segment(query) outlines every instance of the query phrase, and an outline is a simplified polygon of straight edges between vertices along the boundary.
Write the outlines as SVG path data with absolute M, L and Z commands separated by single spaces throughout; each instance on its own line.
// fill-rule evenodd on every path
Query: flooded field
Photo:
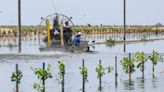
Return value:
M 31 69 L 31 67 L 37 68 L 42 67 L 42 62 L 45 62 L 47 66 L 47 64 L 51 64 L 52 68 L 52 79 L 48 79 L 46 82 L 46 92 L 61 92 L 61 85 L 58 80 L 59 78 L 58 61 L 63 60 L 66 66 L 65 83 L 65 92 L 82 92 L 82 78 L 80 72 L 80 68 L 82 63 L 82 59 L 85 59 L 85 64 L 88 69 L 88 81 L 86 84 L 86 92 L 98 92 L 99 82 L 97 78 L 96 71 L 96 67 L 98 64 L 100 59 L 102 60 L 102 64 L 104 67 L 111 66 L 114 68 L 115 61 L 115 56 L 119 57 L 118 58 L 118 85 L 116 89 L 115 84 L 115 73 L 114 69 L 109 74 L 105 74 L 102 78 L 102 86 L 103 88 L 101 92 L 110 92 L 108 91 L 115 92 L 159 92 L 163 89 L 164 81 L 164 63 L 160 62 L 155 66 L 155 78 L 152 78 L 152 65 L 150 61 L 145 63 L 145 77 L 144 82 L 142 81 L 141 74 L 140 70 L 138 68 L 132 75 L 132 85 L 128 85 L 128 76 L 123 70 L 122 66 L 120 62 L 123 58 L 123 57 L 128 56 L 128 53 L 136 53 L 136 51 L 144 51 L 148 56 L 154 50 L 158 52 L 164 57 L 164 49 L 162 49 L 164 46 L 164 40 L 149 42 L 136 43 L 130 44 L 126 44 L 126 53 L 123 52 L 123 44 L 117 44 L 113 46 L 109 46 L 105 44 L 97 44 L 90 48 L 93 52 L 74 53 L 68 52 L 39 52 L 39 46 L 38 39 L 27 39 L 22 41 L 22 53 L 17 55 L 17 47 L 8 45 L 9 43 L 14 44 L 18 39 L 12 40 L 0 40 L 1 47 L 0 48 L 0 87 L 0 92 L 14 92 L 15 88 L 15 83 L 10 80 L 11 75 L 15 70 L 15 64 L 18 63 L 20 69 L 23 73 L 23 77 L 20 86 L 20 92 L 37 92 L 33 88 L 33 84 L 38 81 L 37 77 Z M 104 42 L 111 38 L 116 40 L 120 40 L 124 37 L 121 34 L 117 35 L 101 34 L 103 35 L 88 35 L 85 37 L 91 41 L 95 39 L 95 42 Z M 127 34 L 127 40 L 136 40 L 158 38 L 164 38 L 164 34 L 145 33 L 141 34 Z

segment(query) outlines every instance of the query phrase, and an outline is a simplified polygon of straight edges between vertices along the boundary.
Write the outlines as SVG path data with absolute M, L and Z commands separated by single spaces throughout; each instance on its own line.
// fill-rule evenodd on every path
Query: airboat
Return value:
M 74 25 L 74 23 L 72 21 L 72 17 L 69 17 L 63 14 L 60 14 L 57 13 L 49 15 L 44 18 L 42 16 L 38 29 L 39 46 L 39 50 L 42 51 L 89 51 L 89 46 L 88 42 L 85 38 L 85 36 L 84 34 L 80 34 L 80 43 L 78 45 L 74 43 L 74 37 L 75 39 L 76 35 L 79 35 L 77 31 L 76 33 L 74 29 L 73 31 L 72 28 Z

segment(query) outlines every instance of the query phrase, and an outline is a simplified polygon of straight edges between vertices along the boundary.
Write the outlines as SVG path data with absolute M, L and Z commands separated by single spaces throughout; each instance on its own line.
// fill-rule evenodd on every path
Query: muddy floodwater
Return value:
M 88 81 L 86 84 L 86 92 L 98 92 L 99 82 L 97 78 L 96 71 L 96 67 L 98 64 L 100 58 L 102 61 L 102 65 L 105 67 L 109 66 L 109 65 L 113 67 L 112 73 L 106 74 L 102 77 L 102 86 L 103 88 L 101 92 L 161 92 L 164 86 L 164 62 L 159 62 L 155 67 L 155 78 L 152 78 L 152 65 L 150 61 L 145 63 L 145 77 L 144 82 L 142 81 L 141 74 L 140 70 L 138 68 L 132 75 L 132 85 L 128 85 L 128 75 L 124 72 L 121 63 L 120 65 L 120 60 L 121 60 L 130 53 L 134 54 L 137 51 L 144 51 L 149 56 L 152 52 L 154 50 L 160 53 L 164 58 L 164 40 L 145 42 L 138 43 L 126 44 L 126 53 L 123 52 L 123 48 L 124 44 L 115 44 L 114 46 L 110 46 L 105 44 L 95 44 L 95 46 L 90 47 L 91 52 L 72 53 L 70 52 L 39 52 L 39 47 L 38 38 L 35 39 L 27 39 L 22 41 L 22 53 L 18 54 L 17 47 L 12 46 L 8 47 L 7 44 L 12 44 L 18 41 L 16 40 L 0 40 L 0 92 L 14 92 L 15 88 L 15 83 L 10 80 L 11 75 L 15 70 L 15 64 L 17 63 L 19 64 L 19 68 L 23 73 L 23 75 L 20 86 L 20 92 L 38 92 L 33 89 L 33 84 L 38 81 L 37 77 L 31 69 L 31 67 L 37 68 L 42 67 L 42 62 L 46 62 L 46 65 L 51 64 L 52 70 L 52 79 L 46 80 L 46 92 L 61 92 L 61 84 L 59 83 L 58 66 L 58 61 L 63 60 L 66 66 L 65 83 L 65 92 L 82 92 L 81 87 L 82 89 L 82 78 L 80 72 L 80 68 L 82 63 L 82 59 L 86 60 L 85 61 L 85 65 L 88 69 Z M 104 42 L 109 39 L 121 40 L 124 36 L 121 34 L 117 35 L 103 34 L 101 35 L 87 35 L 85 39 L 91 41 L 95 40 L 95 42 Z M 141 34 L 127 34 L 127 40 L 135 40 L 164 38 L 164 33 L 159 34 L 149 33 L 145 33 Z M 114 68 L 115 60 L 115 56 L 119 57 L 118 58 L 118 85 L 116 89 L 115 85 L 115 73 Z

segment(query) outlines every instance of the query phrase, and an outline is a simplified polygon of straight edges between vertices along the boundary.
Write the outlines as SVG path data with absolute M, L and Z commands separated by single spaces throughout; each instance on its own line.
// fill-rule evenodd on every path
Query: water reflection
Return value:
M 143 77 L 138 77 L 136 80 L 137 87 L 140 89 L 144 89 L 145 87 L 145 79 L 141 78 Z
M 16 37 L 1 37 L 0 40 L 0 52 L 6 53 L 7 52 L 17 52 L 18 48 L 18 38 Z M 33 48 L 34 46 L 38 46 L 38 38 L 35 36 L 31 36 L 33 37 L 22 37 L 22 48 L 31 47 Z M 30 50 L 29 48 L 28 50 Z
M 133 40 L 142 40 L 148 39 L 152 38 L 150 39 L 157 38 L 163 38 L 164 37 L 164 33 L 157 34 L 153 33 L 129 33 L 129 35 L 128 33 L 126 37 L 128 38 L 126 38 L 128 41 Z M 114 40 L 123 40 L 123 34 L 95 34 L 93 35 L 86 35 L 86 39 L 93 40 L 95 40 L 97 42 L 103 42 L 112 38 Z
M 152 88 L 154 88 L 158 87 L 158 81 L 157 77 L 154 77 L 152 80 Z
M 125 90 L 135 90 L 135 82 L 133 81 L 132 80 L 129 84 L 129 80 L 124 80 L 122 81 L 124 89 Z
M 106 46 L 111 48 L 115 46 L 117 44 L 106 44 Z
M 40 52 L 38 48 L 39 48 L 39 41 L 38 36 L 25 36 L 27 37 L 22 37 L 22 52 Z M 0 52 L 17 52 L 18 44 L 18 38 L 16 37 L 1 37 L 0 42 Z M 94 43 L 103 42 L 105 42 L 110 39 L 115 40 L 123 40 L 123 34 L 96 34 L 94 35 L 85 35 L 85 39 L 89 40 L 92 43 L 94 40 Z M 155 38 L 156 39 L 160 38 L 164 38 L 164 33 L 157 34 L 153 33 L 130 33 L 132 34 L 127 34 L 127 40 L 138 40 L 151 39 Z M 119 45 L 111 44 L 107 44 L 106 47 L 111 47 L 109 48 L 105 48 L 108 49 L 116 49 L 116 48 L 120 51 L 115 50 L 114 52 L 128 52 L 129 50 L 129 46 L 130 46 L 133 44 L 117 44 Z M 94 45 L 90 47 L 92 51 L 93 50 L 96 51 L 98 47 L 99 49 L 99 46 L 98 45 Z M 146 46 L 148 44 L 141 44 Z M 136 48 L 136 46 L 134 47 L 134 44 L 132 48 Z M 152 41 L 151 43 L 153 43 Z M 105 49 L 104 47 L 103 49 Z
M 123 49 L 124 47 L 123 52 L 126 52 L 126 44 L 124 42 L 124 46 Z
M 95 70 L 96 65 L 97 67 L 97 63 L 95 63 L 98 59 L 99 58 L 103 58 L 103 64 L 108 66 L 109 65 L 114 65 L 114 57 L 110 55 L 102 55 L 98 53 L 99 54 L 93 55 L 88 55 L 90 54 L 84 55 L 73 55 L 70 57 L 64 56 L 66 57 L 58 58 L 43 57 L 38 57 L 38 59 L 33 59 L 37 57 L 35 56 L 31 59 L 26 57 L 22 59 L 21 60 L 19 56 L 17 59 L 5 59 L 5 61 L 11 62 L 10 64 L 6 63 L 0 63 L 0 73 L 4 76 L 0 76 L 0 81 L 5 84 L 1 86 L 0 92 L 10 92 L 12 89 L 10 78 L 14 68 L 14 64 L 17 62 L 20 66 L 20 68 L 24 74 L 23 80 L 21 83 L 21 87 L 24 92 L 34 92 L 32 86 L 33 82 L 37 80 L 36 76 L 32 73 L 30 67 L 33 66 L 39 66 L 42 61 L 46 61 L 44 62 L 49 63 L 52 65 L 52 72 L 53 76 L 52 80 L 47 80 L 46 84 L 47 92 L 53 92 L 54 90 L 59 92 L 61 89 L 61 85 L 57 79 L 61 76 L 58 76 L 58 66 L 57 61 L 62 60 L 64 60 L 66 64 L 66 71 L 67 71 L 66 75 L 66 79 L 65 92 L 81 92 L 81 76 L 79 68 L 81 65 L 81 61 L 85 56 L 86 62 L 86 66 L 88 69 L 88 79 L 89 81 L 86 86 L 86 91 L 84 92 L 161 92 L 162 89 L 164 84 L 164 77 L 162 77 L 162 73 L 158 79 L 151 79 L 150 73 L 151 71 L 149 67 L 150 67 L 151 63 L 149 64 L 150 63 L 145 64 L 146 69 L 145 76 L 146 80 L 143 81 L 141 77 L 137 78 L 136 77 L 136 76 L 140 76 L 140 72 L 135 72 L 135 76 L 133 76 L 133 79 L 132 84 L 129 85 L 129 81 L 125 80 L 126 76 L 126 75 L 122 70 L 121 64 L 119 62 L 118 65 L 118 72 L 119 76 L 117 77 L 121 80 L 118 80 L 118 86 L 119 87 L 115 88 L 114 77 L 114 73 L 110 73 L 111 77 L 108 75 L 103 77 L 104 82 L 103 83 L 103 87 L 104 87 L 101 91 L 96 87 L 98 87 L 98 83 L 97 76 Z M 164 63 L 160 63 L 158 67 L 157 71 L 163 69 Z M 118 61 L 122 59 L 124 57 L 118 56 Z M 158 72 L 156 76 L 159 76 Z M 30 75 L 33 78 L 29 78 Z M 0 60 L 3 61 L 3 60 L 4 59 Z
M 101 87 L 97 87 L 97 92 L 104 92 L 104 87 L 99 88 Z

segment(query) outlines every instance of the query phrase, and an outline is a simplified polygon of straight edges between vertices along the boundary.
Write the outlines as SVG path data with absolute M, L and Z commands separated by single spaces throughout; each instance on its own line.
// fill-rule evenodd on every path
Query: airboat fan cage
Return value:
M 54 20 L 57 16 L 58 18 L 59 26 L 62 20 L 63 22 L 63 26 L 69 26 L 70 27 L 74 26 L 74 24 L 71 19 L 73 18 L 71 17 L 69 17 L 63 14 L 55 13 L 56 14 L 51 14 L 45 17 L 46 18 L 41 17 L 41 21 L 38 27 L 38 33 L 39 43 L 40 47 L 45 47 L 47 43 L 46 44 L 43 40 L 47 35 L 46 24 L 46 20 L 49 20 L 50 24 L 50 28 L 53 27 Z

